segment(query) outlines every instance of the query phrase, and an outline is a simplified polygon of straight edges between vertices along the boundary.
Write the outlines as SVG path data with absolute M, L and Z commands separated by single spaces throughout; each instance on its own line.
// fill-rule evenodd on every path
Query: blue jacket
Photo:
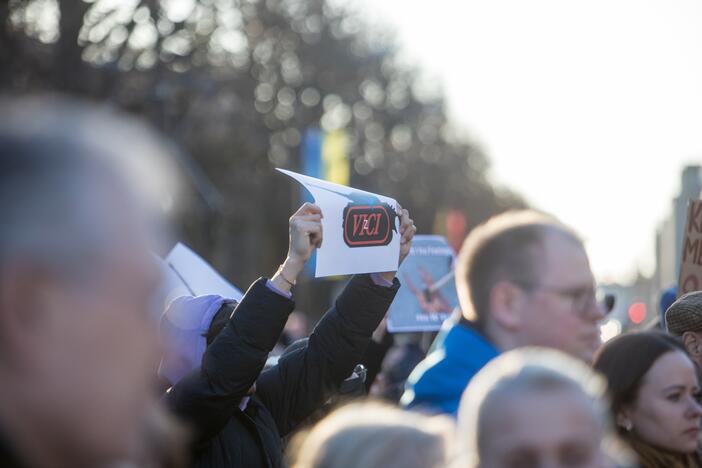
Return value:
M 476 331 L 468 326 L 460 323 L 455 323 L 450 326 L 438 347 L 425 358 L 415 369 L 410 376 L 401 403 L 405 408 L 426 410 L 433 413 L 444 413 L 456 416 L 461 397 L 463 392 L 474 375 L 492 359 L 498 355 L 499 351 Z

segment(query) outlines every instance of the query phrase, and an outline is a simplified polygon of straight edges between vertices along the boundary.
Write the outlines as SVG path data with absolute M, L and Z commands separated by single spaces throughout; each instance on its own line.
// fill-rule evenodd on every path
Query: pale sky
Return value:
M 536 207 L 549 211 L 576 228 L 586 239 L 593 268 L 599 280 L 626 280 L 639 267 L 649 274 L 654 266 L 654 230 L 670 210 L 671 200 L 679 190 L 680 171 L 685 164 L 702 163 L 702 0 L 356 0 L 372 22 L 396 27 L 402 46 L 411 58 L 443 82 L 454 120 L 484 147 L 493 164 L 492 180 L 515 189 Z

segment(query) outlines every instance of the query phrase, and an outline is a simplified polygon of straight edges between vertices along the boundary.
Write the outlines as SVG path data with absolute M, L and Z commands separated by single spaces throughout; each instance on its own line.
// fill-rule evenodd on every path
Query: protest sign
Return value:
M 453 273 L 454 254 L 444 236 L 416 235 L 409 255 L 400 267 L 397 275 L 402 284 L 389 310 L 388 321 L 388 332 L 399 332 L 434 331 L 439 329 L 443 321 L 448 318 L 458 303 Z
M 315 277 L 336 275 L 391 271 L 397 271 L 400 245 L 399 220 L 397 213 L 397 202 L 391 198 L 328 182 L 282 169 L 277 170 L 299 181 L 309 191 L 322 211 L 323 242 L 322 247 L 317 250 Z
M 684 233 L 681 265 L 678 290 L 678 296 L 694 291 L 698 291 L 702 289 L 702 200 L 690 200 L 688 204 L 688 209 L 687 220 Z
M 232 300 L 240 301 L 243 295 L 241 291 L 224 279 L 216 270 L 197 254 L 182 243 L 178 243 L 166 257 L 163 266 L 165 270 L 165 297 L 167 303 L 179 296 L 188 295 L 196 296 L 201 295 L 216 294 Z

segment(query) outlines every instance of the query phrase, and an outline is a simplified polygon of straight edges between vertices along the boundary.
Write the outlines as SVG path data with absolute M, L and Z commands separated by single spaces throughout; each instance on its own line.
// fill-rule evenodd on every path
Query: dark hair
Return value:
M 456 268 L 457 287 L 463 313 L 478 329 L 482 329 L 489 311 L 489 300 L 491 292 L 497 281 L 508 280 L 533 285 L 538 277 L 539 260 L 545 236 L 551 232 L 559 234 L 581 246 L 582 242 L 574 232 L 551 216 L 533 210 L 510 211 L 494 217 L 475 229 L 467 236 L 459 255 Z
M 603 374 L 608 381 L 608 390 L 611 401 L 612 412 L 615 416 L 625 405 L 633 403 L 636 399 L 644 377 L 655 362 L 663 355 L 669 352 L 678 351 L 688 354 L 682 342 L 672 335 L 659 331 L 645 331 L 621 335 L 613 339 L 605 344 L 596 354 L 593 366 L 595 370 Z

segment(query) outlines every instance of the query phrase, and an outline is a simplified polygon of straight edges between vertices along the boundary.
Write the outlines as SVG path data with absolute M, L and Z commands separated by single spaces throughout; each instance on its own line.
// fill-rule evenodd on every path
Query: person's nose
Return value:
M 606 317 L 607 313 L 605 306 L 593 297 L 593 300 L 590 301 L 590 305 L 587 311 L 587 317 L 595 322 L 600 322 Z
M 689 397 L 689 401 L 690 405 L 689 405 L 687 414 L 689 418 L 694 419 L 698 419 L 702 418 L 702 407 L 696 397 L 691 395 Z

